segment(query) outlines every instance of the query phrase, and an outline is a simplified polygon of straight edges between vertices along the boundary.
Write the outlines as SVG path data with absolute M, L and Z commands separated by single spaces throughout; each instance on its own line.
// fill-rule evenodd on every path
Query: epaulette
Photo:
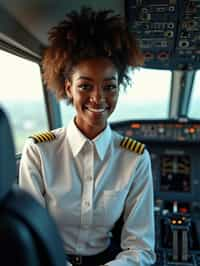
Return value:
M 120 143 L 120 146 L 125 148 L 136 153 L 141 154 L 143 153 L 145 148 L 145 144 L 144 144 L 140 142 L 135 140 L 128 137 L 124 137 Z
M 49 141 L 49 142 L 55 139 L 56 137 L 52 132 L 48 131 L 40 133 L 39 134 L 35 134 L 31 136 L 28 137 L 33 139 L 35 143 L 39 143 Z

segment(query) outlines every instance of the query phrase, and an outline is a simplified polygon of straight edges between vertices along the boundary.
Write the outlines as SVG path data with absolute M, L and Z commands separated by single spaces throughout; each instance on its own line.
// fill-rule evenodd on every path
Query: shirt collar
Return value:
M 81 150 L 87 141 L 88 142 L 92 142 L 87 137 L 82 134 L 82 133 L 77 127 L 74 122 L 74 119 L 72 119 L 69 123 L 67 127 L 67 136 L 72 152 L 74 157 L 78 155 L 78 154 Z M 107 125 L 103 132 L 102 132 L 94 139 L 92 141 L 94 144 L 96 148 L 96 150 L 100 159 L 103 160 L 107 150 L 110 143 L 111 137 L 111 130 L 109 125 Z
M 87 140 L 87 139 L 81 132 L 77 127 L 74 122 L 74 117 L 69 123 L 67 127 L 67 136 L 72 152 L 74 157 L 78 155 L 78 154 L 84 145 Z
M 97 153 L 101 160 L 103 160 L 104 157 L 106 153 L 111 140 L 111 129 L 109 125 L 107 125 L 107 126 L 104 130 L 104 131 L 99 134 L 93 141 L 95 144 Z

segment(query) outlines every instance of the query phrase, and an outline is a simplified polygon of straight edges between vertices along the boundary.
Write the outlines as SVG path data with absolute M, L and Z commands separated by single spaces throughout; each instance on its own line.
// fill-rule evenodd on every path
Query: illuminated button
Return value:
M 178 220 L 178 224 L 182 224 L 183 223 L 182 220 Z
M 165 130 L 163 127 L 159 127 L 161 128 L 158 128 L 158 132 L 161 134 L 163 134 Z
M 189 210 L 185 207 L 180 207 L 180 212 L 183 213 L 187 213 L 188 211 Z M 184 219 L 186 218 L 184 217 L 183 217 Z
M 171 222 L 172 224 L 176 224 L 176 220 L 172 220 Z
M 195 128 L 191 127 L 191 129 L 190 127 L 188 131 L 190 131 L 188 132 L 192 134 L 195 133 Z

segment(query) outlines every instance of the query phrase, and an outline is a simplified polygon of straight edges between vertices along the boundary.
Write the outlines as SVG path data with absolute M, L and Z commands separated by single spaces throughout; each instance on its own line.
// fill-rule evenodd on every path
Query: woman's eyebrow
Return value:
M 83 80 L 94 81 L 93 79 L 86 76 L 81 76 L 77 78 L 79 79 L 77 80 L 85 79 Z M 108 81 L 115 80 L 113 81 L 117 80 L 115 76 L 111 76 L 111 77 L 104 78 L 104 81 Z
M 82 79 L 90 81 L 93 81 L 93 79 L 86 76 L 80 76 L 79 75 L 78 80 Z
M 105 77 L 104 81 L 109 81 L 113 80 L 116 81 L 117 80 L 115 76 L 110 77 L 106 78 Z

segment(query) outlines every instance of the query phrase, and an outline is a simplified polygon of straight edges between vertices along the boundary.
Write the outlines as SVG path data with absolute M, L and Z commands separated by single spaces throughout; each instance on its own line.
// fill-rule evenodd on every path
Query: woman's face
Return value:
M 93 58 L 89 59 L 83 60 L 78 64 L 73 69 L 70 81 L 65 81 L 65 88 L 67 95 L 72 101 L 77 113 L 76 115 L 75 122 L 78 127 L 87 137 L 91 139 L 97 136 L 106 126 L 108 118 L 114 110 L 117 102 L 119 90 L 118 83 L 118 74 L 117 70 L 113 64 L 109 59 L 105 58 Z

